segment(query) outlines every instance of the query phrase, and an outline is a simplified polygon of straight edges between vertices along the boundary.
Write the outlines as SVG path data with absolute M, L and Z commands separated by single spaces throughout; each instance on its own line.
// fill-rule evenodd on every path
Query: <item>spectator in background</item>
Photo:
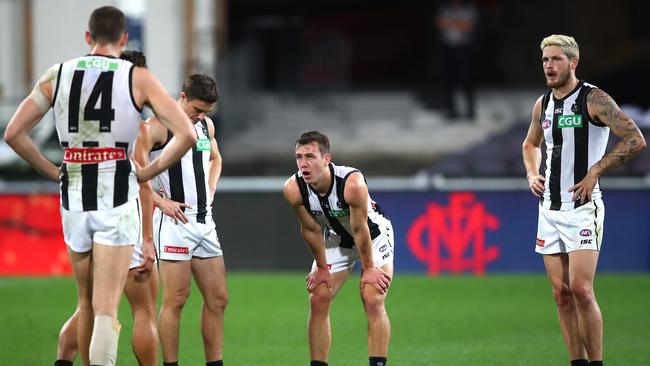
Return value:
M 472 61 L 474 45 L 474 35 L 477 19 L 477 9 L 471 1 L 457 0 L 448 0 L 440 7 L 436 19 L 436 25 L 440 33 L 442 61 L 441 69 L 444 86 L 446 116 L 451 119 L 461 118 L 454 95 L 455 91 L 459 88 L 464 95 L 467 108 L 465 118 L 474 119 L 475 115 L 475 102 L 472 69 Z

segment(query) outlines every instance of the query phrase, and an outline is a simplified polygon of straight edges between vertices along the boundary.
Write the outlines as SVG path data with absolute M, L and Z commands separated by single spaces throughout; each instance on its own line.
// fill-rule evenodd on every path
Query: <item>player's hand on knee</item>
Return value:
M 360 286 L 361 291 L 366 283 L 367 284 L 372 286 L 381 294 L 385 294 L 388 290 L 392 279 L 390 275 L 382 269 L 378 267 L 364 269 L 361 277 Z
M 308 274 L 306 278 L 306 283 L 307 289 L 310 293 L 317 288 L 316 287 L 322 283 L 325 283 L 327 287 L 331 292 L 332 288 L 330 270 L 318 267 Z

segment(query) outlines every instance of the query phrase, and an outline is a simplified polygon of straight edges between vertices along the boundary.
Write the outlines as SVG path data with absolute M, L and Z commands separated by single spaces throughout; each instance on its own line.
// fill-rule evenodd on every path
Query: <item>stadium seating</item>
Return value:
M 290 157 L 293 143 L 301 132 L 316 129 L 329 135 L 332 142 L 332 151 L 335 159 L 351 164 L 358 162 L 371 174 L 410 175 L 431 164 L 442 157 L 468 151 L 497 132 L 509 130 L 516 118 L 529 114 L 530 105 L 536 94 L 528 91 L 483 91 L 479 93 L 477 120 L 446 120 L 440 111 L 425 108 L 413 93 L 405 91 L 389 92 L 353 92 L 287 96 L 280 94 L 260 94 L 256 96 L 247 96 L 247 107 L 250 112 L 244 128 L 230 134 L 228 138 L 221 141 L 222 154 L 228 159 L 231 170 L 234 163 L 239 165 L 238 173 L 245 175 L 249 174 L 244 167 L 254 161 L 258 162 L 257 169 L 263 169 L 265 174 L 285 174 L 294 164 Z M 260 174 L 260 170 L 252 169 L 253 174 Z

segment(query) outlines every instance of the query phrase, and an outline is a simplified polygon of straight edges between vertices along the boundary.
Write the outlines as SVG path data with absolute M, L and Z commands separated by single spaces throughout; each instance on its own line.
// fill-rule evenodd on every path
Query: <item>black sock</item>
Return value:
M 73 361 L 71 361 L 59 359 L 55 361 L 54 366 L 73 366 Z
M 206 362 L 206 366 L 223 366 L 223 360 L 219 360 L 215 361 L 212 361 Z
M 589 366 L 589 363 L 587 359 L 574 359 L 576 360 L 571 360 L 571 366 Z
M 387 363 L 387 358 L 385 357 L 369 357 L 369 365 L 372 366 L 385 366 Z
M 313 360 L 310 362 L 310 366 L 328 366 L 328 363 L 323 361 L 319 361 Z
M 163 362 L 163 366 L 179 366 L 178 363 L 178 361 L 175 361 L 171 362 Z
M 603 366 L 603 361 L 601 360 L 593 360 L 588 363 L 588 366 Z

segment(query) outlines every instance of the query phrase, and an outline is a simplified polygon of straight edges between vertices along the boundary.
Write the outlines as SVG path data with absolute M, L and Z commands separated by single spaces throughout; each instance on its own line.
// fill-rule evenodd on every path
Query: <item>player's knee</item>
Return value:
M 592 306 L 595 301 L 595 296 L 593 291 L 593 287 L 589 284 L 584 282 L 574 282 L 571 286 L 571 291 L 577 305 L 582 308 L 586 308 Z
M 95 316 L 100 315 L 106 315 L 115 318 L 117 317 L 117 309 L 119 305 L 119 297 L 115 299 L 111 299 L 107 298 L 101 299 L 93 297 L 92 302 L 92 311 Z
M 552 288 L 554 300 L 559 308 L 565 308 L 570 307 L 573 302 L 573 297 L 572 292 L 568 285 L 561 283 L 556 285 L 554 284 Z
M 179 312 L 182 310 L 188 298 L 190 293 L 189 289 L 176 291 L 168 296 L 165 301 L 172 310 Z
M 218 293 L 210 298 L 205 299 L 204 304 L 208 309 L 209 311 L 217 313 L 223 313 L 229 301 L 227 292 L 223 291 Z
M 174 297 L 172 303 L 172 308 L 176 311 L 180 312 L 184 307 L 186 303 L 187 297 L 188 296 L 180 296 L 180 295 Z
M 315 291 L 310 294 L 310 304 L 312 311 L 327 311 L 332 300 L 332 295 L 330 291 Z
M 138 319 L 146 322 L 155 321 L 157 315 L 156 311 L 155 304 L 147 304 L 135 307 L 137 306 L 132 306 L 132 310 L 134 319 Z
M 364 309 L 368 312 L 373 312 L 383 311 L 384 307 L 384 295 L 379 294 L 374 288 L 370 289 L 366 286 L 361 293 L 362 303 L 363 301 Z

